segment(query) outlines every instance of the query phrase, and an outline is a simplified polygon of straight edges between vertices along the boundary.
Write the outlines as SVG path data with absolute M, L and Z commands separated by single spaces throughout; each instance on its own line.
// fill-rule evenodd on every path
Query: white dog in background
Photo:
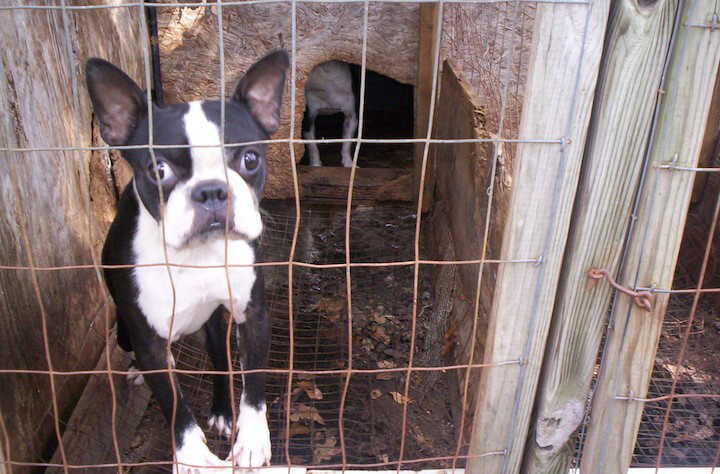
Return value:
M 318 65 L 311 71 L 305 86 L 305 93 L 307 105 L 307 124 L 303 132 L 304 139 L 315 140 L 315 120 L 318 115 L 331 115 L 342 111 L 344 117 L 342 139 L 349 139 L 353 137 L 356 131 L 358 124 L 356 109 L 356 98 L 349 64 L 338 61 L 328 61 Z M 311 166 L 322 166 L 317 143 L 307 143 L 307 147 Z M 347 167 L 352 167 L 351 142 L 343 142 L 342 147 L 342 166 Z

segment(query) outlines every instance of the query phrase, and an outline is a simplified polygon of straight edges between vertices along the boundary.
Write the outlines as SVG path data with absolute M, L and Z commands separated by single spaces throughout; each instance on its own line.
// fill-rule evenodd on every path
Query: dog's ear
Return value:
M 89 58 L 86 63 L 86 76 L 87 86 L 94 110 L 99 119 L 101 134 L 104 140 L 109 144 L 115 146 L 126 144 L 132 132 L 137 126 L 140 120 L 147 112 L 147 102 L 146 95 L 130 77 L 114 65 L 102 59 L 96 58 Z
M 279 118 L 286 73 L 289 63 L 287 51 L 279 50 L 269 54 L 254 64 L 240 81 L 234 92 L 233 99 L 245 104 L 253 116 L 268 134 L 274 133 L 279 127 Z

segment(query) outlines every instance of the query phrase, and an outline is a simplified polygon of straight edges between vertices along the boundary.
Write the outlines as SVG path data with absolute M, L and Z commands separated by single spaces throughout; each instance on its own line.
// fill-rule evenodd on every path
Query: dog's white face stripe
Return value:
M 193 204 L 191 194 L 196 185 L 204 181 L 215 180 L 227 182 L 233 208 L 233 216 L 232 229 L 250 239 L 256 239 L 262 231 L 262 222 L 257 206 L 257 201 L 251 189 L 242 177 L 230 167 L 226 167 L 225 153 L 221 146 L 219 126 L 207 117 L 200 102 L 191 102 L 183 120 L 190 149 L 192 163 L 191 178 L 180 183 L 173 189 L 168 198 L 165 215 L 166 223 L 166 239 L 169 246 L 180 247 L 186 243 L 190 234 L 195 216 L 195 208 Z
M 190 148 L 190 153 L 192 158 L 193 176 L 208 174 L 216 175 L 220 174 L 224 178 L 223 153 L 221 146 L 220 134 L 219 127 L 214 123 L 208 120 L 202 108 L 202 103 L 198 101 L 189 103 L 189 109 L 184 118 L 185 130 L 189 145 L 196 148 Z

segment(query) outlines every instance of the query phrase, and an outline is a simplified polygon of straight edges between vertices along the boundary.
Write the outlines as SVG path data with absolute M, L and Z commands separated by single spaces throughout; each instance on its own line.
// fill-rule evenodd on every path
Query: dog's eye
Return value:
M 258 166 L 260 162 L 260 159 L 257 153 L 253 150 L 246 150 L 242 152 L 241 161 L 241 166 L 249 172 L 253 172 Z
M 147 172 L 148 176 L 152 182 L 157 183 L 156 177 L 159 177 L 161 185 L 167 183 L 174 175 L 172 169 L 166 162 L 161 160 L 157 160 L 157 176 L 152 161 L 147 164 Z

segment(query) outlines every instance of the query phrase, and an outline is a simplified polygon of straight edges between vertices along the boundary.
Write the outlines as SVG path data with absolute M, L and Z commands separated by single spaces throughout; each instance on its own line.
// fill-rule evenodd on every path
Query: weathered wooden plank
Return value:
M 604 0 L 584 5 L 538 4 L 534 36 L 519 135 L 522 139 L 566 139 L 565 145 L 522 143 L 518 145 L 513 182 L 513 190 L 501 253 L 501 259 L 524 259 L 544 255 L 544 264 L 535 267 L 529 264 L 499 265 L 496 290 L 488 323 L 488 333 L 483 362 L 492 364 L 520 359 L 524 362 L 482 369 L 470 454 L 476 455 L 507 450 L 506 454 L 471 458 L 468 462 L 469 472 L 517 472 L 520 466 L 557 285 L 597 78 L 610 1 Z
M 353 202 L 386 201 L 414 201 L 414 196 L 412 186 L 413 175 L 411 169 L 379 168 L 357 168 L 355 176 L 353 194 Z M 325 199 L 346 202 L 350 177 L 350 168 L 338 167 L 322 167 L 298 166 L 298 179 L 300 187 L 300 194 L 303 199 Z
M 475 142 L 471 143 L 434 143 L 430 150 L 439 166 L 436 171 L 435 195 L 427 229 L 427 246 L 432 258 L 440 260 L 471 260 L 481 258 L 488 204 L 487 191 L 490 181 L 494 148 L 491 143 Z M 473 334 L 474 310 L 472 303 L 476 298 L 479 265 L 450 265 L 437 268 L 437 279 L 433 282 L 435 295 L 443 295 L 444 301 L 432 308 L 432 331 L 425 338 L 426 354 L 428 346 L 446 350 L 445 354 L 435 353 L 425 364 L 439 366 L 445 359 L 449 365 L 469 363 L 472 349 L 476 358 L 481 353 L 486 331 L 481 323 Z M 475 138 L 486 139 L 491 135 L 485 130 L 486 117 L 472 86 L 452 62 L 444 61 L 433 135 L 441 139 Z M 500 155 L 495 176 L 494 193 L 485 258 L 499 258 L 505 221 L 510 200 L 512 164 L 506 156 Z M 455 422 L 459 427 L 466 376 L 472 376 L 466 408 L 474 406 L 476 386 L 479 372 L 457 371 L 449 372 L 450 382 L 449 399 Z M 480 292 L 479 321 L 486 321 L 495 287 L 495 265 L 484 265 L 482 286 Z M 431 337 L 436 338 L 432 344 L 427 343 Z
M 99 145 L 92 141 L 92 119 L 90 103 L 83 86 L 82 65 L 89 54 L 105 57 L 121 65 L 137 79 L 143 79 L 139 9 L 122 8 L 67 12 L 72 53 L 68 52 L 64 31 L 63 15 L 60 10 L 6 10 L 0 16 L 0 147 L 54 147 Z M 92 236 L 88 232 L 87 201 L 93 179 L 100 183 L 108 178 L 102 166 L 96 166 L 101 155 L 88 152 L 39 152 L 0 153 L 0 258 L 5 265 L 29 265 L 19 223 L 19 205 L 23 206 L 29 236 L 36 264 L 44 266 L 91 264 L 91 250 L 98 250 L 111 211 L 94 207 L 90 222 L 98 228 Z M 41 272 L 37 276 L 48 319 L 48 337 L 53 368 L 57 370 L 85 370 L 94 366 L 104 343 L 95 331 L 102 333 L 105 321 L 102 288 L 94 269 Z M 57 442 L 54 430 L 49 379 L 46 375 L 5 374 L 0 377 L 0 406 L 10 437 L 12 461 L 36 462 L 50 458 Z M 0 368 L 47 370 L 42 337 L 39 309 L 29 271 L 3 270 L 0 274 Z M 56 377 L 59 414 L 62 420 L 69 415 L 87 380 L 86 376 Z M 15 167 L 20 181 L 20 203 L 16 198 L 9 175 Z M 79 109 L 75 115 L 71 76 L 78 76 Z M 109 201 L 94 194 L 93 206 Z M 5 5 L 27 5 L 23 0 L 12 0 Z M 97 4 L 116 4 L 118 0 L 97 0 Z M 13 466 L 13 472 L 24 472 L 32 468 Z M 56 2 L 42 1 L 34 4 L 56 6 Z
M 677 152 L 679 166 L 695 166 L 699 158 L 720 60 L 720 31 L 688 26 L 688 22 L 697 23 L 711 23 L 714 7 L 711 2 L 685 2 L 675 38 L 659 113 L 656 133 L 651 146 L 646 178 L 641 192 L 634 232 L 629 242 L 620 282 L 626 285 L 649 286 L 656 283 L 661 289 L 671 287 L 695 174 L 677 170 L 658 169 L 657 164 L 670 161 Z M 580 470 L 587 473 L 625 473 L 630 462 L 644 405 L 637 401 L 617 400 L 617 396 L 645 397 L 653 368 L 656 349 L 668 300 L 668 295 L 659 295 L 650 314 L 634 306 L 631 298 L 619 297 L 615 304 L 600 372 L 594 395 L 589 427 Z
M 429 114 L 431 106 L 433 79 L 435 68 L 435 53 L 438 39 L 438 27 L 439 7 L 437 3 L 422 3 L 420 7 L 420 14 L 418 38 L 417 77 L 415 92 L 415 138 L 426 138 L 428 133 Z M 434 160 L 430 160 L 430 155 L 428 155 L 424 184 L 424 190 L 423 209 L 427 209 L 431 203 L 434 178 Z M 419 195 L 422 162 L 425 146 L 424 142 L 415 145 L 414 164 L 414 179 L 415 201 Z
M 677 0 L 664 0 L 641 7 L 636 0 L 624 0 L 613 3 L 610 14 L 604 57 L 598 84 L 576 203 L 545 356 L 525 458 L 523 473 L 567 473 L 574 449 L 573 434 L 582 422 L 612 293 L 610 285 L 588 288 L 587 272 L 590 267 L 603 268 L 615 274 L 619 266 L 637 188 L 639 184 L 653 113 L 677 8 Z
M 97 374 L 91 376 L 64 428 L 63 441 L 68 462 L 74 465 L 117 463 L 112 432 L 112 417 L 113 399 L 107 374 Z M 115 392 L 116 424 L 115 428 L 119 451 L 123 453 L 129 448 L 137 427 L 144 413 L 152 394 L 146 384 L 138 386 L 127 382 L 125 376 L 116 373 L 113 378 Z M 127 354 L 115 344 L 111 350 L 111 367 L 115 370 L 127 370 L 130 360 Z M 103 350 L 93 370 L 107 370 L 106 354 Z M 57 450 L 50 463 L 63 463 Z M 96 469 L 92 472 L 118 472 L 118 468 Z M 46 473 L 60 473 L 63 469 L 55 468 L 47 468 Z

